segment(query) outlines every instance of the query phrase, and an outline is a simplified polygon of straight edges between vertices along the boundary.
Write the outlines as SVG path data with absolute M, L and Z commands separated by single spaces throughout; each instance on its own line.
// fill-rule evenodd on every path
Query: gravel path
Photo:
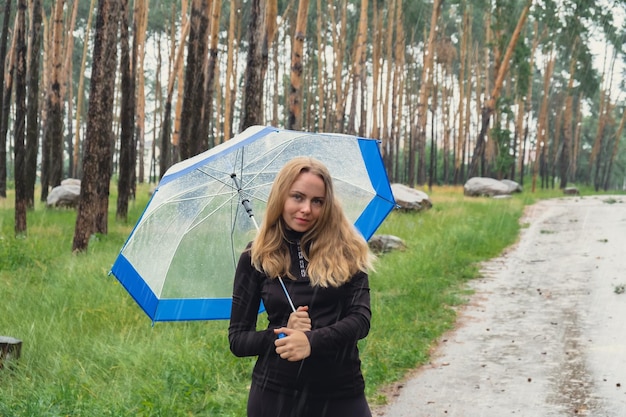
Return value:
M 441 339 L 428 365 L 421 367 L 391 391 L 389 405 L 374 410 L 374 415 L 381 417 L 497 417 L 512 416 L 535 417 L 563 417 L 567 416 L 614 417 L 626 416 L 626 242 L 626 196 L 591 196 L 561 198 L 542 201 L 528 208 L 522 223 L 528 226 L 522 230 L 520 240 L 503 255 L 484 264 L 483 277 L 470 283 L 475 294 L 459 314 L 458 327 Z

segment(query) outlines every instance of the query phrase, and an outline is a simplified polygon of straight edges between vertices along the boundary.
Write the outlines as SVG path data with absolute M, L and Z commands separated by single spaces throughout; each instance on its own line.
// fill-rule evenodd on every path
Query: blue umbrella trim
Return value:
M 367 241 L 368 241 L 385 218 L 396 205 L 382 160 L 377 140 L 359 138 L 358 142 L 368 173 L 370 180 L 377 194 L 363 211 L 355 223 L 356 227 Z
M 232 301 L 230 298 L 220 298 L 208 299 L 204 298 L 192 299 L 158 299 L 154 293 L 131 264 L 123 255 L 119 255 L 113 266 L 111 271 L 143 310 L 154 321 L 180 321 L 203 320 L 220 320 L 229 319 Z

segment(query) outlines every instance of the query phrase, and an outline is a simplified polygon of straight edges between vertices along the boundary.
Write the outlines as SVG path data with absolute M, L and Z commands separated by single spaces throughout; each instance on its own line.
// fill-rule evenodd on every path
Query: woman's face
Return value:
M 325 199 L 326 192 L 323 180 L 318 176 L 309 172 L 302 172 L 296 179 L 290 188 L 284 205 L 282 217 L 288 227 L 293 230 L 299 232 L 305 232 L 311 229 L 321 214 Z

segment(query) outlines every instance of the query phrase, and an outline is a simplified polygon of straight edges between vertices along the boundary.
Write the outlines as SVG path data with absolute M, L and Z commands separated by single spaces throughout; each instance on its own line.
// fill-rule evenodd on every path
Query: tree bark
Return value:
M 361 0 L 360 14 L 357 32 L 354 44 L 352 69 L 350 78 L 352 85 L 352 93 L 348 124 L 348 133 L 353 135 L 357 133 L 356 123 L 356 119 L 358 112 L 357 107 L 359 100 L 359 91 L 363 81 L 362 76 L 363 72 L 362 70 L 365 64 L 368 22 L 368 0 Z
M 566 92 L 567 92 L 565 103 L 563 127 L 563 134 L 562 149 L 559 162 L 560 174 L 560 189 L 566 189 L 569 177 L 571 174 L 570 170 L 571 164 L 571 145 L 573 141 L 573 107 L 574 99 L 573 95 L 574 93 L 573 88 L 574 84 L 576 63 L 575 53 L 572 53 L 570 64 L 570 70 L 569 79 Z
M 499 98 L 505 75 L 507 74 L 510 60 L 514 49 L 526 21 L 527 16 L 533 0 L 528 0 L 526 5 L 522 11 L 508 45 L 500 66 L 498 70 L 494 85 L 489 98 L 484 105 L 481 114 L 481 127 L 477 138 L 468 173 L 469 178 L 478 173 L 478 165 L 485 152 L 485 139 L 489 126 L 491 117 L 495 109 L 496 101 Z
M 51 70 L 50 83 L 47 90 L 46 117 L 42 150 L 42 156 L 41 201 L 46 201 L 50 187 L 60 185 L 63 175 L 63 110 L 61 90 L 62 79 L 63 33 L 63 14 L 64 0 L 56 0 L 55 5 L 52 28 L 53 36 L 52 40 L 53 44 L 50 60 Z
M 6 96 L 10 99 L 11 93 L 10 83 L 5 82 L 5 73 L 8 38 L 8 31 L 12 0 L 6 0 L 3 15 L 3 24 L 0 36 L 0 116 L 0 198 L 6 198 L 6 185 L 7 175 L 6 164 L 7 160 L 6 143 L 8 128 L 8 120 L 9 106 L 4 106 Z
M 470 83 L 466 80 L 467 74 L 468 59 L 471 55 L 469 52 L 469 39 L 471 31 L 471 20 L 469 10 L 466 9 L 463 16 L 460 45 L 460 59 L 459 82 L 458 120 L 458 132 L 453 146 L 454 150 L 454 166 L 453 183 L 458 184 L 462 179 L 462 167 L 464 163 L 464 150 L 466 141 L 465 128 L 466 121 L 464 111 L 466 93 L 466 85 Z
M 245 74 L 245 83 L 243 101 L 243 112 L 241 120 L 240 132 L 251 126 L 262 124 L 264 118 L 262 109 L 263 107 L 263 57 L 266 32 L 265 11 L 265 0 L 251 0 L 251 20 L 249 30 L 249 36 L 248 53 Z
M 110 68 L 116 68 L 117 54 L 117 34 L 119 22 L 119 0 L 99 0 L 95 33 L 89 107 L 83 164 L 84 175 L 81 184 L 81 191 L 72 249 L 75 253 L 87 251 L 90 237 L 95 233 L 107 233 L 107 217 L 108 199 L 112 160 L 112 131 L 114 94 L 115 88 L 115 72 Z
M 290 79 L 289 100 L 288 104 L 289 112 L 287 123 L 287 129 L 294 130 L 302 130 L 302 102 L 303 98 L 302 83 L 304 45 L 306 37 L 309 4 L 309 0 L 300 0 L 297 16 L 295 32 L 292 41 L 291 62 Z
M 15 47 L 15 109 L 14 132 L 15 174 L 15 236 L 26 235 L 27 225 L 27 221 L 26 214 L 28 205 L 26 188 L 25 167 L 25 134 L 26 112 L 26 57 L 27 53 L 26 32 L 26 20 L 27 0 L 19 0 L 17 6 L 17 23 L 16 30 L 14 34 L 16 38 Z
M 208 140 L 208 148 L 215 146 L 215 129 L 212 130 L 214 119 L 214 113 L 213 98 L 215 94 L 215 85 L 219 48 L 219 26 L 221 14 L 222 0 L 213 0 L 210 17 L 210 35 L 208 63 L 207 69 L 206 80 L 205 96 L 204 100 L 205 104 L 205 110 L 202 123 L 204 127 L 203 135 L 207 136 Z
M 185 70 L 184 93 L 182 107 L 179 143 L 180 158 L 184 160 L 198 154 L 207 148 L 207 138 L 201 135 L 202 114 L 205 110 L 204 96 L 205 76 L 205 67 L 208 51 L 208 11 L 209 4 L 208 0 L 193 0 L 191 10 L 189 39 L 188 44 L 187 61 Z
M 168 83 L 164 114 L 163 119 L 163 124 L 161 128 L 160 147 L 161 154 L 160 157 L 160 173 L 159 177 L 162 177 L 173 162 L 170 147 L 170 131 L 172 104 L 175 83 L 178 78 L 181 85 L 183 80 L 177 77 L 181 73 L 182 67 L 186 40 L 190 29 L 190 25 L 188 21 L 183 27 L 180 40 L 173 67 Z
M 41 46 L 42 5 L 40 0 L 33 0 L 31 9 L 28 52 L 29 58 L 29 63 L 27 71 L 28 94 L 27 103 L 27 112 L 25 170 L 26 192 L 27 206 L 34 209 L 34 195 L 37 172 L 37 162 L 39 139 L 39 70 Z
M 548 120 L 548 101 L 550 90 L 550 83 L 555 64 L 555 59 L 552 51 L 550 53 L 549 59 L 545 67 L 543 89 L 542 101 L 538 116 L 537 127 L 537 134 L 536 145 L 534 153 L 534 157 L 532 173 L 532 185 L 531 189 L 534 194 L 536 187 L 537 179 L 542 161 L 547 140 Z
M 335 52 L 334 67 L 335 101 L 334 122 L 334 131 L 338 133 L 343 133 L 345 128 L 344 122 L 345 120 L 345 98 L 343 84 L 343 71 L 345 42 L 347 30 L 347 0 L 342 0 L 342 6 L 340 9 L 342 12 L 340 23 L 338 26 L 335 20 L 334 8 L 330 7 L 329 11 L 331 15 L 331 27 L 333 43 L 333 48 Z M 337 28 L 341 31 L 337 34 Z
M 135 125 L 133 155 L 131 159 L 135 168 L 131 172 L 132 177 L 130 191 L 130 197 L 134 198 L 136 194 L 136 186 L 138 182 L 143 184 L 145 173 L 144 161 L 145 145 L 145 121 L 146 115 L 145 73 L 144 60 L 146 52 L 146 44 L 149 4 L 147 0 L 135 1 L 134 15 L 132 56 L 135 63 L 133 66 L 134 70 L 133 78 L 136 85 Z M 160 50 L 158 59 L 160 63 Z
M 433 81 L 433 69 L 437 28 L 437 24 L 441 11 L 443 0 L 434 0 L 431 18 L 429 35 L 426 44 L 426 49 L 420 87 L 419 100 L 416 118 L 417 127 L 416 150 L 418 159 L 417 164 L 417 181 L 418 185 L 424 185 L 426 177 L 426 161 L 425 157 L 426 143 L 426 127 L 428 119 L 428 98 L 432 95 Z M 409 166 L 412 165 L 411 159 L 416 156 L 412 153 L 409 156 Z
M 127 219 L 129 198 L 131 194 L 132 182 L 134 178 L 135 164 L 135 154 L 134 150 L 136 145 L 134 139 L 135 113 L 136 108 L 135 81 L 136 70 L 135 63 L 136 52 L 133 47 L 133 54 L 131 54 L 129 42 L 130 33 L 129 29 L 131 16 L 131 12 L 128 0 L 120 0 L 120 63 L 121 85 L 120 126 L 120 144 L 118 190 L 116 214 L 116 218 L 122 220 Z M 133 12 L 133 21 L 137 18 Z M 132 35 L 136 38 L 137 32 Z
M 79 77 L 79 81 L 77 94 L 76 117 L 76 129 L 73 147 L 73 163 L 74 171 L 72 172 L 72 176 L 79 179 L 82 175 L 81 166 L 81 132 L 82 130 L 81 121 L 84 110 L 83 106 L 84 96 L 84 85 L 86 65 L 92 22 L 94 13 L 93 13 L 96 0 L 91 0 L 88 17 L 87 24 L 85 28 L 85 38 L 83 42 L 83 47 Z
M 227 61 L 225 88 L 224 111 L 224 137 L 226 141 L 233 136 L 233 113 L 232 109 L 235 98 L 237 85 L 236 80 L 236 71 L 235 58 L 238 51 L 238 47 L 236 39 L 236 34 L 239 21 L 237 18 L 237 12 L 239 9 L 239 0 L 233 0 L 231 3 L 229 19 Z

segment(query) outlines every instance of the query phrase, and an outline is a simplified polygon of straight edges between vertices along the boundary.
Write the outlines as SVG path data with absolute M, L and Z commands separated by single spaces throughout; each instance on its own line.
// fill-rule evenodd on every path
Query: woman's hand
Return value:
M 295 311 L 290 314 L 287 326 L 288 328 L 305 332 L 311 330 L 311 321 L 308 312 L 308 306 L 301 306 Z
M 274 329 L 274 333 L 278 335 L 282 333 L 284 337 L 276 339 L 275 344 L 276 347 L 275 352 L 283 359 L 285 359 L 291 362 L 300 361 L 310 356 L 311 352 L 311 349 L 308 338 L 304 332 L 283 327 L 284 328 Z

